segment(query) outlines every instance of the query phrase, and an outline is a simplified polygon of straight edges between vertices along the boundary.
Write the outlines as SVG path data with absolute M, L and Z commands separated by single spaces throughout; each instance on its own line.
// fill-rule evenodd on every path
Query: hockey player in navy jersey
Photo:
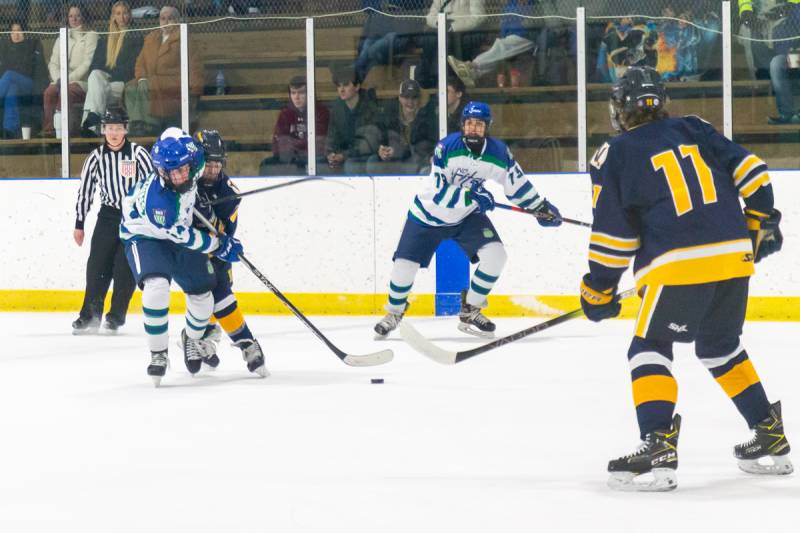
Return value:
M 238 210 L 240 199 L 211 204 L 215 200 L 236 195 L 239 191 L 224 170 L 226 153 L 224 141 L 217 130 L 200 130 L 194 134 L 195 142 L 203 148 L 205 159 L 205 169 L 199 181 L 195 207 L 202 216 L 213 224 L 220 233 L 233 237 L 238 226 Z M 216 283 L 212 293 L 214 300 L 214 308 L 213 315 L 236 346 L 240 348 L 249 370 L 263 377 L 270 375 L 265 366 L 264 355 L 259 343 L 254 337 L 246 322 L 232 289 L 232 264 L 212 255 L 210 260 L 215 272 Z M 214 343 L 218 342 L 221 336 L 219 326 L 215 324 L 208 324 L 203 338 Z M 204 354 L 203 361 L 214 369 L 220 363 L 215 349 Z M 194 227 L 201 229 L 206 228 L 195 216 Z
M 470 102 L 463 109 L 461 120 L 462 131 L 448 135 L 436 145 L 432 162 L 432 170 L 422 190 L 415 197 L 393 258 L 394 262 L 390 280 L 388 302 L 385 307 L 387 314 L 375 325 L 376 338 L 384 338 L 397 327 L 408 307 L 407 300 L 419 267 L 427 268 L 439 244 L 446 239 L 453 239 L 477 266 L 468 290 L 462 291 L 459 330 L 484 337 L 492 337 L 496 325 L 480 312 L 487 304 L 487 297 L 500 275 L 506 261 L 506 253 L 502 242 L 486 213 L 495 207 L 493 196 L 483 187 L 484 181 L 491 180 L 503 186 L 505 195 L 516 205 L 546 215 L 537 219 L 541 226 L 557 226 L 561 224 L 560 212 L 537 192 L 503 142 L 488 135 L 492 119 L 489 105 L 479 102 Z
M 784 433 L 780 402 L 770 403 L 754 367 L 740 341 L 747 303 L 749 277 L 754 273 L 754 263 L 781 249 L 780 212 L 774 208 L 773 191 L 765 162 L 720 134 L 709 124 L 697 117 L 670 118 L 664 108 L 668 96 L 657 72 L 649 67 L 630 67 L 613 88 L 610 105 L 612 123 L 621 133 L 597 150 L 590 165 L 594 218 L 589 248 L 589 271 L 581 282 L 581 305 L 587 317 L 595 322 L 620 314 L 617 284 L 633 258 L 635 283 L 642 300 L 628 354 L 634 400 L 642 444 L 634 453 L 609 462 L 609 485 L 614 489 L 660 491 L 676 488 L 677 448 L 681 419 L 675 412 L 678 385 L 671 372 L 674 342 L 694 342 L 696 355 L 727 394 L 754 433 L 752 439 L 733 448 L 741 470 L 758 474 L 788 474 L 794 470 L 788 456 L 790 449 Z
M 197 189 L 197 178 L 203 174 L 204 162 L 203 151 L 187 134 L 176 128 L 169 128 L 161 135 L 152 148 L 152 157 L 156 171 L 133 187 L 123 202 L 123 221 L 120 227 L 120 236 L 126 248 L 126 255 L 137 284 L 143 290 L 142 299 L 145 329 L 151 354 L 151 362 L 147 369 L 155 384 L 159 385 L 168 365 L 168 334 L 169 290 L 171 280 L 175 281 L 186 294 L 186 327 L 182 333 L 185 366 L 193 374 L 199 371 L 210 344 L 202 339 L 214 307 L 212 292 L 216 282 L 214 270 L 206 254 L 211 253 L 223 261 L 236 261 L 243 248 L 237 239 L 225 235 L 215 236 L 205 231 L 192 227 L 193 210 Z

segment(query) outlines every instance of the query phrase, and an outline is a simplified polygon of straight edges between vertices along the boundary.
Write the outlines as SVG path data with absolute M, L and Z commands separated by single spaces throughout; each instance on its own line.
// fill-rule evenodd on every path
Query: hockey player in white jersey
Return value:
M 202 337 L 211 316 L 214 302 L 211 291 L 217 282 L 207 254 L 211 253 L 224 261 L 236 261 L 243 248 L 237 239 L 222 235 L 218 237 L 192 226 L 193 212 L 197 188 L 197 179 L 203 174 L 204 164 L 203 151 L 190 136 L 176 128 L 168 128 L 153 145 L 152 156 L 156 171 L 146 179 L 138 182 L 123 202 L 123 221 L 120 227 L 120 234 L 125 246 L 127 258 L 137 284 L 143 290 L 142 301 L 145 327 L 152 359 L 147 371 L 157 387 L 165 374 L 168 363 L 168 321 L 170 281 L 174 279 L 186 294 L 186 327 L 182 333 L 185 366 L 193 375 L 200 369 L 203 357 L 208 347 Z
M 496 325 L 480 312 L 487 304 L 487 297 L 500 275 L 506 261 L 504 246 L 486 213 L 495 207 L 493 196 L 482 185 L 488 179 L 503 186 L 505 195 L 516 205 L 545 215 L 537 219 L 541 226 L 559 226 L 562 221 L 558 210 L 537 192 L 503 142 L 487 135 L 492 121 L 489 105 L 479 102 L 470 102 L 464 107 L 461 119 L 462 131 L 447 136 L 436 145 L 431 172 L 422 190 L 415 196 L 394 257 L 385 316 L 374 328 L 377 339 L 384 338 L 397 327 L 408 307 L 407 300 L 419 267 L 426 268 L 442 240 L 453 239 L 474 263 L 478 263 L 468 290 L 462 291 L 459 327 L 461 331 L 483 337 L 492 337 Z

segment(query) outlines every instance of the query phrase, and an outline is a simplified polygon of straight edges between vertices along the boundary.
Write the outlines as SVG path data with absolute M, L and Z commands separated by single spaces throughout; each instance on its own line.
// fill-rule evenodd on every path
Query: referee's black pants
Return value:
M 80 316 L 86 319 L 101 318 L 106 295 L 113 278 L 114 286 L 111 302 L 111 308 L 107 316 L 111 316 L 121 324 L 125 322 L 129 303 L 135 288 L 135 282 L 124 252 L 124 247 L 119 237 L 119 228 L 121 220 L 121 210 L 108 206 L 102 206 L 99 212 L 97 222 L 92 236 L 89 256 L 86 271 L 86 290 Z

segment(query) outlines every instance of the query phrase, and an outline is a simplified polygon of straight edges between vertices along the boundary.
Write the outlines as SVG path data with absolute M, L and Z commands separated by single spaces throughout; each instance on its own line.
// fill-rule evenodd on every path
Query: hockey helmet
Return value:
M 179 193 L 184 193 L 191 189 L 197 178 L 202 172 L 205 165 L 202 148 L 198 147 L 190 136 L 182 132 L 181 136 L 168 136 L 166 131 L 156 142 L 150 152 L 155 166 L 159 174 L 169 187 Z M 189 165 L 189 172 L 188 179 L 176 187 L 171 179 L 170 171 Z
M 471 118 L 481 120 L 486 123 L 487 128 L 489 127 L 492 121 L 491 109 L 488 104 L 482 102 L 472 101 L 466 104 L 462 111 L 461 121 L 462 126 L 466 120 Z
M 101 119 L 101 125 L 114 124 L 120 124 L 127 125 L 129 121 L 128 115 L 125 109 L 121 107 L 109 107 L 103 115 Z
M 226 153 L 225 144 L 220 134 L 217 130 L 209 130 L 203 129 L 195 133 L 194 138 L 195 142 L 203 148 L 205 159 L 208 161 L 215 161 L 224 162 L 226 159 Z
M 636 116 L 653 115 L 664 108 L 667 98 L 666 88 L 658 72 L 650 66 L 633 66 L 628 68 L 621 78 L 614 83 L 609 103 L 609 111 L 612 125 L 616 131 L 627 130 L 633 124 L 642 122 L 630 119 Z

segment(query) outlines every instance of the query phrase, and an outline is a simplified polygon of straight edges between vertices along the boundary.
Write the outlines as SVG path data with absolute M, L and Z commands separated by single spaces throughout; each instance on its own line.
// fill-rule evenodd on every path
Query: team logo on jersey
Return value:
M 166 224 L 166 211 L 163 209 L 153 209 L 153 218 L 155 222 L 163 226 L 167 225 Z
M 483 236 L 488 239 L 494 237 L 494 233 L 493 233 L 492 229 L 488 228 L 484 228 L 483 231 Z
M 136 162 L 133 160 L 121 160 L 119 164 L 119 171 L 121 176 L 127 179 L 136 178 Z
M 441 159 L 443 154 L 443 144 L 439 142 L 436 146 L 435 151 L 435 157 Z

